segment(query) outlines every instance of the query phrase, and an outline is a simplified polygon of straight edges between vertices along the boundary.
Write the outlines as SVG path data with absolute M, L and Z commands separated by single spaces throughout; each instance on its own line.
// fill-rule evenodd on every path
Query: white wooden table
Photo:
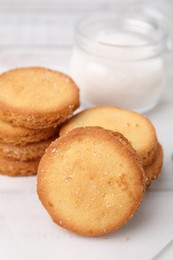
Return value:
M 0 260 L 72 260 L 147 260 L 151 259 L 169 243 L 173 238 L 173 141 L 173 89 L 171 84 L 167 89 L 159 105 L 153 110 L 147 113 L 147 115 L 155 125 L 159 139 L 164 148 L 165 156 L 163 171 L 158 181 L 154 182 L 146 193 L 144 201 L 142 205 L 131 221 L 120 230 L 112 234 L 97 238 L 87 238 L 78 236 L 60 228 L 53 223 L 39 201 L 36 192 L 36 177 L 18 178 L 12 178 L 4 176 L 0 176 Z M 68 72 L 68 64 L 72 43 L 72 39 L 74 24 L 79 17 L 93 10 L 100 9 L 110 9 L 115 5 L 114 1 L 66 1 L 26 1 L 24 2 L 18 1 L 16 5 L 11 1 L 0 1 L 0 71 L 4 71 L 15 67 L 39 65 Z M 169 250 L 169 254 L 157 259 L 169 260 L 173 259 L 173 251 Z

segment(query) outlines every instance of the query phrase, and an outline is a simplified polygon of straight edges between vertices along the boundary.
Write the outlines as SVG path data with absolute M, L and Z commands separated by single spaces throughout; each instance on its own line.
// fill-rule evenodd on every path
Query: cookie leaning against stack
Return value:
M 79 105 L 79 90 L 71 78 L 62 73 L 44 68 L 34 67 L 29 68 L 21 68 L 9 71 L 0 75 L 0 158 L 2 162 L 0 167 L 0 171 L 5 174 L 14 176 L 19 175 L 31 175 L 36 173 L 39 160 L 44 152 L 45 148 L 49 145 L 52 140 L 53 135 L 57 132 L 57 126 L 65 120 Z
M 109 129 L 113 131 L 117 131 L 121 133 L 128 139 L 132 146 L 136 151 L 146 171 L 146 183 L 148 186 L 152 179 L 156 179 L 158 176 L 162 166 L 163 160 L 163 154 L 161 146 L 158 142 L 156 132 L 154 127 L 150 121 L 146 117 L 135 112 L 130 111 L 122 109 L 115 107 L 94 107 L 85 110 L 77 114 L 67 121 L 64 124 L 60 130 L 60 135 L 62 135 L 76 127 L 89 126 L 98 126 L 106 128 L 104 129 Z
M 37 179 L 37 189 L 40 200 L 54 221 L 54 222 L 63 227 L 79 234 L 90 236 L 95 236 L 105 234 L 116 230 L 126 223 L 132 216 L 141 203 L 145 189 L 144 172 L 143 168 L 134 150 L 125 137 L 118 133 L 98 127 L 84 127 L 75 129 L 54 141 L 47 149 L 39 164 Z

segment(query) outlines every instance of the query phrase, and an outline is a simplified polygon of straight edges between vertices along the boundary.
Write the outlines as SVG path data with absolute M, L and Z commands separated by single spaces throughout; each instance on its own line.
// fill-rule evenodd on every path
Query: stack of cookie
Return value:
M 95 107 L 80 112 L 64 123 L 60 130 L 60 137 L 53 142 L 46 151 L 41 160 L 39 165 L 37 179 L 37 187 L 38 195 L 43 205 L 50 215 L 55 223 L 65 228 L 78 234 L 89 236 L 96 236 L 105 234 L 116 230 L 128 222 L 136 211 L 142 201 L 144 193 L 152 180 L 157 178 L 161 170 L 163 159 L 163 153 L 162 148 L 158 141 L 154 127 L 150 121 L 145 117 L 137 113 L 113 107 Z
M 45 150 L 49 145 L 57 136 L 57 131 L 61 123 L 79 107 L 79 90 L 71 78 L 59 72 L 43 68 L 35 67 L 30 68 L 22 68 L 9 71 L 0 75 L 0 173 L 13 176 L 24 176 L 36 174 L 39 161 Z

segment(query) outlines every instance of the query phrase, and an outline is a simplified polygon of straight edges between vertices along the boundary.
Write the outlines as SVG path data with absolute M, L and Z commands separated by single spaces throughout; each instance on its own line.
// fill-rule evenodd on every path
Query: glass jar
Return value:
M 166 21 L 168 27 L 170 32 L 170 37 L 173 42 L 173 2 L 172 0 L 142 0 L 140 1 L 134 2 L 129 8 L 134 11 L 142 13 L 140 12 L 142 12 L 146 15 L 153 17 L 155 17 L 161 21 L 162 20 Z
M 75 44 L 70 62 L 70 73 L 78 85 L 81 90 L 81 97 L 87 106 L 100 105 L 112 105 L 134 110 L 140 112 L 144 112 L 154 107 L 158 102 L 166 85 L 167 76 L 166 71 L 165 56 L 167 52 L 167 38 L 168 34 L 166 26 L 162 21 L 161 25 L 158 20 L 141 14 L 131 12 L 122 14 L 108 13 L 96 13 L 83 19 L 77 24 L 75 34 Z
M 170 54 L 167 58 L 168 68 L 168 76 L 171 83 L 173 79 L 173 69 L 172 71 L 173 63 L 173 50 L 172 52 L 173 44 L 173 1 L 171 0 L 144 0 L 142 1 L 141 1 L 134 3 L 130 6 L 130 10 L 132 10 L 139 13 L 139 12 L 144 14 L 151 18 L 154 17 L 162 23 L 166 23 L 169 31 L 168 47 L 170 50 Z M 172 84 L 170 84 L 170 87 L 172 87 Z

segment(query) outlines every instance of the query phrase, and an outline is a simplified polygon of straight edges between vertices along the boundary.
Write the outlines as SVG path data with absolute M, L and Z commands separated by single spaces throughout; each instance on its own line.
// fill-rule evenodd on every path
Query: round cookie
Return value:
M 57 132 L 57 128 L 52 127 L 50 128 L 39 129 L 39 130 L 13 126 L 9 123 L 0 119 L 0 142 L 13 145 L 25 145 L 31 143 L 38 142 L 42 140 L 45 140 L 52 136 Z
M 143 165 L 148 165 L 152 160 L 156 151 L 157 145 L 157 138 L 156 133 L 154 127 L 150 121 L 146 117 L 135 112 L 130 111 L 122 109 L 115 107 L 94 107 L 85 110 L 79 113 L 74 116 L 64 124 L 60 130 L 60 136 L 74 128 L 78 127 L 87 126 L 98 126 L 106 128 L 104 129 L 109 129 L 113 131 L 117 131 L 123 134 L 129 141 L 137 153 L 142 162 Z
M 50 215 L 55 223 L 69 230 L 82 235 L 89 236 L 96 236 L 108 233 L 118 229 L 128 221 L 133 215 L 139 206 L 143 197 L 145 188 L 144 171 L 134 150 L 125 138 L 120 134 L 98 127 L 83 127 L 74 129 L 67 134 L 57 139 L 49 146 L 41 160 L 39 165 L 37 179 L 37 187 L 38 195 L 43 205 Z
M 150 164 L 144 167 L 146 178 L 146 186 L 150 186 L 149 185 L 153 179 L 154 180 L 157 179 L 161 171 L 163 163 L 163 151 L 162 147 L 158 142 L 158 145 L 154 159 Z
M 46 149 L 55 138 L 56 137 L 45 140 L 35 143 L 28 144 L 24 146 L 16 146 L 8 144 L 2 143 L 0 143 L 0 156 L 1 156 L 17 160 L 24 161 L 32 160 L 36 160 L 40 159 L 43 155 Z
M 38 165 L 40 160 L 26 161 L 21 162 L 23 161 L 14 160 L 0 156 L 0 174 L 11 176 L 28 176 L 35 175 L 37 172 Z
M 16 126 L 21 126 L 34 129 L 45 128 L 56 126 L 65 120 L 79 105 L 79 90 L 72 79 L 65 74 L 45 68 L 35 67 L 31 67 L 29 68 L 20 68 L 9 71 L 0 75 L 0 117 Z

